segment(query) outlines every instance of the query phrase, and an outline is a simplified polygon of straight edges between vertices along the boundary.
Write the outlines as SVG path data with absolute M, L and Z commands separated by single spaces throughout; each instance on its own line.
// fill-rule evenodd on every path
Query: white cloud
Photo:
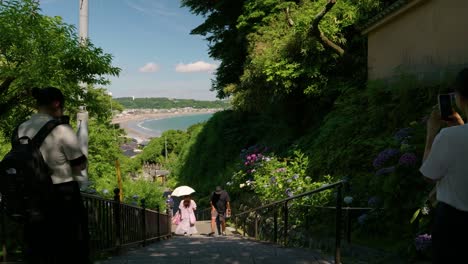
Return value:
M 202 61 L 197 61 L 197 62 L 186 64 L 181 63 L 177 64 L 175 68 L 176 72 L 184 73 L 201 72 L 212 72 L 218 67 L 216 64 L 212 64 Z
M 139 68 L 139 71 L 145 73 L 151 73 L 159 71 L 160 67 L 159 65 L 153 62 L 146 63 L 143 67 Z
M 128 6 L 137 11 L 143 14 L 153 16 L 162 16 L 171 17 L 178 16 L 176 9 L 170 8 L 164 3 L 159 1 L 149 0 L 126 0 L 125 2 Z

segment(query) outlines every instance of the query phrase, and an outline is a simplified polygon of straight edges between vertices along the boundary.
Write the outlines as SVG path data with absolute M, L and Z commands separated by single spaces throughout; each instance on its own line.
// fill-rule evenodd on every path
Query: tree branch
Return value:
M 325 7 L 321 12 L 316 15 L 314 19 L 310 28 L 309 34 L 319 39 L 324 46 L 330 48 L 340 55 L 343 55 L 345 51 L 340 46 L 336 44 L 323 34 L 324 33 L 320 30 L 319 25 L 324 16 L 331 10 L 336 3 L 337 0 L 328 0 L 328 1 Z
M 292 27 L 294 26 L 294 22 L 291 17 L 290 15 L 289 8 L 288 6 L 285 10 L 287 21 L 289 26 Z
M 0 85 L 0 95 L 2 95 L 6 93 L 11 84 L 15 79 L 14 77 L 6 77 L 6 78 Z

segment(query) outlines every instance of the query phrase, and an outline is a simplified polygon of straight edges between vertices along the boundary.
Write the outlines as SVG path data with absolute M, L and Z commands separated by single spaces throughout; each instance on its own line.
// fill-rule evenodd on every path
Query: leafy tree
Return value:
M 209 53 L 213 58 L 222 61 L 216 72 L 217 77 L 213 83 L 212 89 L 217 92 L 219 98 L 225 98 L 231 95 L 224 90 L 227 85 L 238 83 L 242 72 L 247 53 L 247 44 L 246 33 L 237 28 L 237 21 L 242 12 L 244 3 L 249 1 L 241 0 L 234 1 L 226 0 L 212 0 L 208 1 L 198 0 L 181 0 L 182 5 L 190 8 L 194 14 L 205 16 L 206 18 L 205 22 L 192 30 L 192 34 L 196 34 L 206 36 L 210 46 Z
M 7 130 L 12 129 L 7 125 L 18 123 L 13 121 L 21 120 L 31 113 L 32 100 L 29 95 L 32 87 L 56 86 L 61 88 L 66 98 L 69 107 L 76 108 L 80 103 L 78 99 L 80 96 L 85 102 L 92 101 L 93 93 L 85 93 L 78 85 L 79 81 L 89 84 L 108 84 L 107 75 L 118 75 L 120 69 L 111 65 L 112 56 L 103 52 L 101 48 L 95 47 L 90 41 L 81 46 L 79 38 L 74 27 L 63 22 L 60 17 L 51 17 L 43 15 L 39 7 L 39 1 L 31 0 L 11 0 L 9 1 L 0 1 L 0 31 L 2 35 L 0 42 L 0 107 L 1 127 Z

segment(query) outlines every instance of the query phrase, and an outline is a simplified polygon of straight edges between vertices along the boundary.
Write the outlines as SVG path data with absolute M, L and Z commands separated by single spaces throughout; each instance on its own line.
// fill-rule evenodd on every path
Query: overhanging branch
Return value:
M 287 21 L 289 26 L 292 27 L 294 26 L 294 22 L 291 17 L 290 15 L 289 8 L 288 6 L 285 10 Z
M 324 16 L 331 10 L 336 3 L 337 0 L 328 0 L 328 1 L 325 7 L 321 12 L 316 15 L 314 19 L 310 28 L 309 34 L 315 37 L 320 40 L 321 43 L 326 47 L 328 47 L 340 55 L 344 55 L 344 49 L 332 41 L 327 37 L 325 36 L 321 30 L 320 31 L 319 25 Z

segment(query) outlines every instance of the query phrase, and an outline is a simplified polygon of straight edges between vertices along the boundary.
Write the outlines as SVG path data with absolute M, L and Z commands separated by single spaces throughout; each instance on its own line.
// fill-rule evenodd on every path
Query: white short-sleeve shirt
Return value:
M 51 177 L 54 184 L 58 184 L 73 181 L 77 175 L 73 175 L 70 161 L 77 159 L 83 156 L 83 154 L 77 136 L 70 125 L 63 124 L 55 127 L 45 139 L 40 148 L 40 151 L 46 163 L 52 171 L 52 175 Z M 21 124 L 18 130 L 18 136 L 21 137 L 26 136 L 32 139 L 43 126 L 49 121 L 54 118 L 46 114 L 33 114 L 31 119 Z
M 430 153 L 420 169 L 421 173 L 426 177 L 433 180 L 437 180 L 437 200 L 448 204 L 462 211 L 468 211 L 468 125 L 462 125 L 442 129 L 434 140 Z

